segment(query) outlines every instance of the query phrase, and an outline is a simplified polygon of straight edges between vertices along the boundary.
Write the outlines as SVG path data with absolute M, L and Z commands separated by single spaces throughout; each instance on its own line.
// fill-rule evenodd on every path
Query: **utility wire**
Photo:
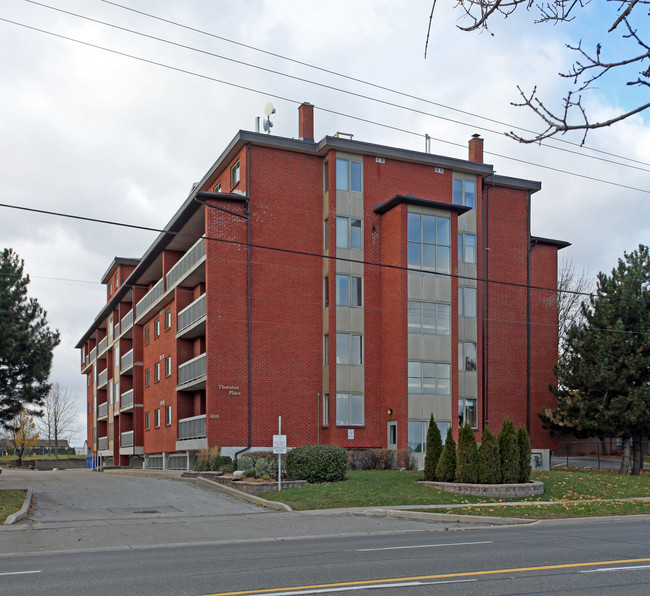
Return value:
M 99 0 L 105 3 L 134 13 L 190 31 L 255 51 L 322 72 L 384 91 L 439 107 L 462 114 L 532 134 L 539 134 L 535 131 L 501 121 L 430 100 L 339 72 L 292 58 L 251 45 L 218 35 L 171 20 L 167 19 L 108 0 Z M 647 166 L 650 164 L 639 160 L 583 145 L 563 139 L 553 139 L 557 142 L 596 152 L 602 154 Z M 580 152 L 566 150 L 572 153 L 589 158 L 594 158 Z M 540 144 L 551 148 L 562 149 L 546 142 Z M 621 165 L 627 165 L 608 160 L 604 161 Z M 33 0 L 25 0 L 32 3 L 39 4 Z M 645 172 L 649 170 L 638 168 Z M 497 131 L 497 135 L 504 133 Z M 459 123 L 472 126 L 464 123 Z
M 5 22 L 48 35 L 111 53 L 117 55 L 178 72 L 254 93 L 300 105 L 301 101 L 210 76 L 142 57 L 62 35 L 33 26 L 0 17 L 0 21 Z M 650 194 L 650 190 L 631 186 L 574 172 L 540 164 L 504 155 L 486 151 L 486 154 L 548 170 L 572 176 L 618 187 Z M 364 118 L 329 109 L 319 106 L 315 106 L 321 111 L 362 122 L 424 138 L 424 134 Z M 461 144 L 434 137 L 428 137 L 436 141 L 454 146 L 465 147 Z

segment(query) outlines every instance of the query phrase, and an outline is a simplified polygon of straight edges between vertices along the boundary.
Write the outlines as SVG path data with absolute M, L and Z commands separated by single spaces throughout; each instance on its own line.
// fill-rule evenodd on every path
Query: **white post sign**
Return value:
M 287 453 L 287 440 L 286 435 L 281 434 L 281 416 L 279 416 L 278 421 L 278 434 L 273 436 L 273 453 L 278 455 L 278 491 L 281 492 L 281 462 L 282 454 Z

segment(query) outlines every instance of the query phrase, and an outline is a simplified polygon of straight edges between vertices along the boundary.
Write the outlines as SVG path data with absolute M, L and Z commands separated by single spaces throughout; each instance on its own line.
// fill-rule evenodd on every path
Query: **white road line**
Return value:
M 31 574 L 39 573 L 42 571 L 38 570 L 34 570 L 30 571 L 26 571 L 8 572 L 0 572 L 0 576 L 10 575 Z
M 631 566 L 623 567 L 603 568 L 588 570 L 584 570 L 580 573 L 586 573 L 607 572 L 626 571 L 640 569 L 646 569 L 650 568 L 650 565 L 644 565 L 642 566 Z
M 339 592 L 368 589 L 379 589 L 399 587 L 434 585 L 460 583 L 475 582 L 478 580 L 472 579 L 464 579 L 462 580 L 453 580 L 433 582 L 418 581 L 412 582 L 363 585 L 314 589 L 304 590 L 298 590 L 271 592 L 264 592 L 265 596 L 282 596 L 316 594 Z
M 403 546 L 393 547 L 373 548 L 365 549 L 358 549 L 357 552 L 381 551 L 386 550 L 412 549 L 421 548 L 434 548 L 439 547 L 460 546 L 488 544 L 492 544 L 492 541 L 484 541 L 482 542 L 472 542 L 454 543 L 440 544 L 418 545 Z

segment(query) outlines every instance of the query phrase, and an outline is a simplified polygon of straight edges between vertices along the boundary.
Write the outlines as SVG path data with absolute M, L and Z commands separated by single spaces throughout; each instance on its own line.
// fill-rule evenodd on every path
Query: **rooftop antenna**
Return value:
M 263 122 L 264 131 L 270 134 L 271 130 L 273 126 L 273 122 L 271 122 L 270 117 L 271 115 L 277 113 L 272 103 L 267 103 L 265 107 L 264 111 L 266 118 Z

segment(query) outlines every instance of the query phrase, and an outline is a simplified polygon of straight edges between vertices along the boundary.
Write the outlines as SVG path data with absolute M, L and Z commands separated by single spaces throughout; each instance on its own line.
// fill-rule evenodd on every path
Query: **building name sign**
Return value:
M 234 395 L 232 396 L 241 395 L 241 391 L 239 386 L 225 385 L 219 384 L 218 387 L 219 390 L 223 390 L 228 391 L 228 395 Z

